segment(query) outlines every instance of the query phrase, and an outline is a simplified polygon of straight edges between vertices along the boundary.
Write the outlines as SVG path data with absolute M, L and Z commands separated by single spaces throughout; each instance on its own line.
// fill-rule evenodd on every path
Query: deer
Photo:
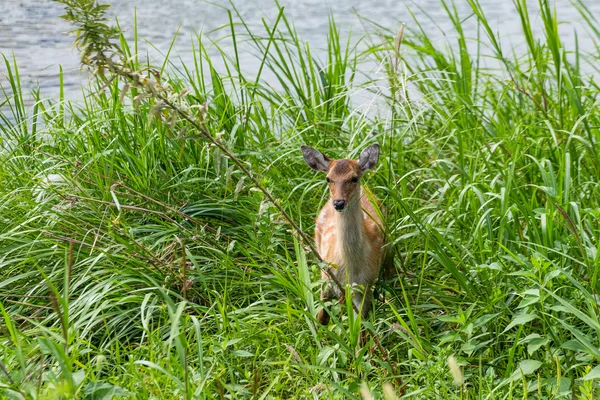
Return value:
M 324 282 L 320 297 L 322 301 L 344 297 L 340 287 L 334 284 L 331 274 L 340 285 L 352 284 L 352 302 L 356 310 L 360 312 L 363 318 L 367 317 L 371 308 L 371 289 L 378 277 L 384 256 L 383 248 L 385 241 L 381 209 L 378 198 L 360 184 L 363 173 L 376 167 L 379 156 L 379 144 L 374 144 L 365 148 L 361 153 L 358 160 L 346 159 L 330 159 L 316 149 L 306 146 L 300 146 L 305 161 L 312 170 L 326 173 L 326 181 L 329 188 L 330 198 L 320 211 L 316 220 L 314 239 L 317 251 L 322 259 L 329 264 L 328 269 L 320 271 Z M 323 308 L 317 315 L 317 321 L 324 326 L 329 324 L 330 314 Z

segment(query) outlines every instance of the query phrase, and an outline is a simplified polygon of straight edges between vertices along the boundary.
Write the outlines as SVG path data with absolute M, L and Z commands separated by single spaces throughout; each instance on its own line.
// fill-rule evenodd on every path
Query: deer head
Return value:
M 373 144 L 363 150 L 358 160 L 343 159 L 337 160 L 331 160 L 326 156 L 317 150 L 307 146 L 301 146 L 302 153 L 306 162 L 312 169 L 326 173 L 326 180 L 329 186 L 333 206 L 335 210 L 340 212 L 353 205 L 359 203 L 360 195 L 360 180 L 364 172 L 374 167 L 378 161 L 379 155 L 379 144 Z

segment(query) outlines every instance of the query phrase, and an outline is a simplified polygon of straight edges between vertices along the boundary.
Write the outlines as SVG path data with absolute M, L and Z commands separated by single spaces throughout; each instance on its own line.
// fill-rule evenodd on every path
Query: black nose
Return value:
M 347 203 L 343 200 L 334 200 L 333 203 L 334 208 L 339 211 L 343 210 L 346 204 Z

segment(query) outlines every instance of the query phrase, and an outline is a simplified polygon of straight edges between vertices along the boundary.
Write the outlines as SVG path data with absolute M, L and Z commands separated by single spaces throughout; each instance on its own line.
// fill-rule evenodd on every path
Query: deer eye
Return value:
M 356 183 L 358 182 L 358 178 L 357 177 L 353 177 L 351 180 L 352 183 Z
M 331 183 L 331 179 L 327 177 L 326 180 L 327 183 Z

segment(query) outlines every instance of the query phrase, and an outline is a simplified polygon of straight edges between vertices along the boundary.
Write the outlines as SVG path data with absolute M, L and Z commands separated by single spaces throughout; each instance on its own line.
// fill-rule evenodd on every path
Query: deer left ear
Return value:
M 359 167 L 362 172 L 374 168 L 377 163 L 379 156 L 379 151 L 380 149 L 378 144 L 373 144 L 364 149 L 360 155 L 358 162 Z

